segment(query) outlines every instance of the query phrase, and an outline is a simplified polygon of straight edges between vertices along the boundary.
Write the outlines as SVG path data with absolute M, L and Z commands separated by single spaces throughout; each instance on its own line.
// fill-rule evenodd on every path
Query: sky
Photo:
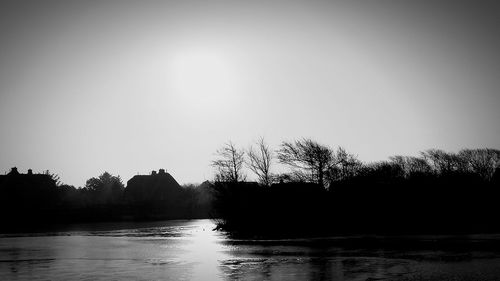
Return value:
M 215 151 L 230 140 L 243 149 L 263 136 L 275 150 L 281 142 L 306 137 L 335 148 L 342 146 L 365 162 L 384 160 L 393 155 L 416 155 L 425 149 L 436 148 L 454 152 L 464 148 L 500 148 L 500 5 L 491 1 L 218 1 L 26 1 L 2 1 L 0 7 L 0 171 L 5 173 L 15 166 L 23 173 L 30 168 L 35 172 L 49 171 L 59 175 L 62 182 L 80 187 L 89 179 L 106 171 L 121 176 L 125 182 L 133 176 L 164 168 L 181 183 L 197 183 L 214 178 L 210 162 L 216 158 Z

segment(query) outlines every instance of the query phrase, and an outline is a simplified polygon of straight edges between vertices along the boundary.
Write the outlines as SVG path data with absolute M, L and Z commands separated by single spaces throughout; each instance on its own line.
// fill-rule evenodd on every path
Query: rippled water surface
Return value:
M 141 223 L 83 225 L 67 230 L 25 234 L 0 234 L 0 280 L 157 280 L 500 280 L 500 254 L 494 249 L 470 247 L 422 248 L 367 247 L 350 243 L 348 247 L 339 242 L 344 237 L 314 239 L 274 240 L 243 240 L 231 239 L 221 232 L 213 231 L 214 224 L 208 220 Z M 464 236 L 470 246 L 486 240 L 497 241 L 499 236 Z M 414 240 L 425 239 L 445 239 L 442 237 L 415 237 Z

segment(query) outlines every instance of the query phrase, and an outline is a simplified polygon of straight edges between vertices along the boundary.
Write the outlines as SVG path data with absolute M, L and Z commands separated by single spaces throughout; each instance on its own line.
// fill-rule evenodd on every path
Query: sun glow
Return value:
M 199 108 L 204 107 L 221 107 L 230 105 L 236 96 L 237 76 L 227 56 L 214 52 L 200 50 L 196 51 L 192 50 L 178 53 L 174 56 L 170 63 L 170 75 L 169 80 L 174 94 L 183 105 Z

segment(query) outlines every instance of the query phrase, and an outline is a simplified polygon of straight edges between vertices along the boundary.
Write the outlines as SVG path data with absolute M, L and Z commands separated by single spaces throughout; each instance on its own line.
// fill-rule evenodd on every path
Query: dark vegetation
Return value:
M 241 181 L 244 177 L 242 171 L 234 171 L 239 166 L 230 164 L 235 160 L 247 161 L 256 168 L 255 162 L 264 161 L 271 164 L 274 155 L 261 151 L 271 151 L 263 141 L 259 142 L 260 153 L 253 150 L 253 159 L 246 160 L 243 152 L 230 143 L 225 146 L 226 150 L 234 153 L 219 154 L 220 159 L 212 163 L 217 168 L 219 181 L 214 182 L 215 198 L 214 207 L 219 218 L 218 227 L 229 231 L 235 235 L 257 237 L 282 236 L 314 236 L 342 234 L 417 234 L 488 233 L 500 231 L 500 203 L 500 151 L 492 149 L 466 149 L 456 153 L 449 153 L 439 150 L 427 150 L 418 157 L 394 156 L 388 161 L 364 164 L 341 147 L 335 150 L 309 139 L 303 139 L 292 142 L 284 142 L 276 152 L 278 161 L 290 168 L 290 172 L 274 175 L 267 170 L 260 170 L 259 183 L 250 183 Z M 220 165 L 224 158 L 226 163 Z M 270 183 L 266 178 L 272 178 Z
M 126 187 L 119 176 L 114 176 L 106 172 L 97 177 L 88 180 L 83 188 L 78 188 L 60 183 L 57 176 L 48 172 L 41 174 L 33 174 L 30 169 L 27 174 L 21 174 L 14 168 L 6 175 L 0 176 L 0 216 L 2 220 L 0 227 L 10 231 L 35 229 L 39 226 L 63 223 L 138 220 L 209 218 L 211 200 L 208 182 L 198 186 L 192 185 L 180 186 L 171 175 L 161 169 L 159 173 L 153 171 L 151 175 L 138 175 L 129 180 Z
M 120 177 L 105 173 L 88 180 L 82 189 L 60 183 L 57 176 L 48 172 L 20 174 L 14 167 L 9 174 L 0 176 L 0 213 L 2 228 L 13 229 L 56 223 L 132 220 L 214 218 L 218 228 L 226 230 L 235 235 L 256 237 L 285 236 L 312 236 L 344 234 L 488 233 L 499 232 L 500 196 L 500 151 L 493 149 L 465 149 L 454 154 L 434 149 L 422 152 L 419 157 L 395 156 L 386 161 L 365 164 L 342 148 L 333 149 L 309 139 L 282 143 L 278 150 L 272 149 L 261 139 L 244 151 L 230 142 L 218 150 L 212 165 L 216 172 L 213 182 L 205 182 L 200 185 L 180 186 L 174 178 L 162 169 L 149 175 L 137 175 L 130 179 L 125 186 Z M 245 167 L 253 173 L 258 182 L 248 182 Z M 277 163 L 289 168 L 286 172 L 274 173 Z

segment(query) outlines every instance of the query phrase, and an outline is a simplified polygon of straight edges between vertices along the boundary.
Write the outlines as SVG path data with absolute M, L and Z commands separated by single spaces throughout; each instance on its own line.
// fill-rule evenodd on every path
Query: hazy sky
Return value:
M 198 182 L 213 178 L 210 163 L 216 149 L 229 139 L 244 148 L 262 135 L 276 148 L 282 140 L 309 137 L 333 147 L 343 146 L 364 161 L 384 160 L 394 154 L 413 155 L 430 147 L 454 151 L 463 148 L 487 147 L 500 148 L 500 7 L 493 1 L 337 1 L 200 1 L 17 1 L 0 3 L 0 171 L 5 172 L 15 165 L 24 173 L 30 167 L 37 173 L 47 169 L 60 175 L 63 182 L 83 187 L 85 180 L 106 171 L 121 175 L 125 181 L 137 173 L 146 174 L 154 169 L 165 168 L 181 183 Z

